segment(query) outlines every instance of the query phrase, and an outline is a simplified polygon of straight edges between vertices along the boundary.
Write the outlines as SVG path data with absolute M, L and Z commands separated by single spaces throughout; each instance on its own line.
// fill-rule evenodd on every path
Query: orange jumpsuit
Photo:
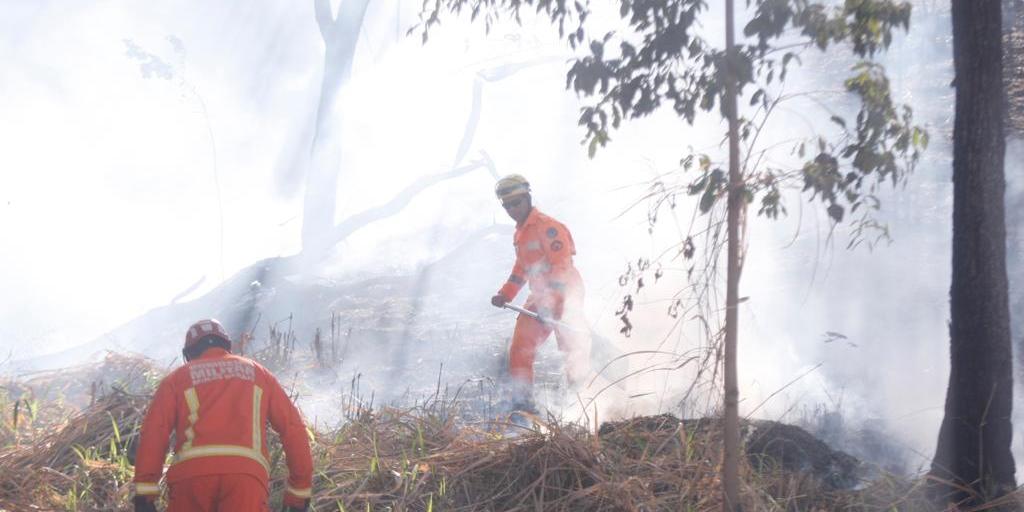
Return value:
M 537 349 L 554 329 L 559 350 L 565 355 L 566 375 L 571 386 L 580 383 L 590 370 L 589 363 L 591 340 L 583 312 L 584 290 L 582 280 L 571 259 L 576 252 L 571 234 L 563 224 L 533 208 L 514 234 L 516 261 L 510 276 L 498 293 L 509 301 L 513 300 L 524 284 L 529 283 L 530 293 L 524 308 L 538 313 L 543 317 L 558 320 L 567 327 L 547 325 L 525 315 L 519 315 L 512 338 L 509 356 L 509 371 L 514 383 L 532 386 L 534 376 L 533 365 Z
M 166 476 L 170 492 L 168 511 L 208 511 L 267 510 L 269 459 L 266 441 L 266 425 L 268 420 L 281 439 L 289 472 L 284 504 L 301 508 L 311 495 L 312 461 L 307 430 L 299 412 L 273 375 L 259 364 L 216 347 L 210 347 L 198 358 L 176 369 L 160 383 L 143 421 L 136 459 L 134 483 L 136 495 L 156 498 L 160 492 L 158 485 L 167 451 L 171 432 L 175 432 L 174 457 Z

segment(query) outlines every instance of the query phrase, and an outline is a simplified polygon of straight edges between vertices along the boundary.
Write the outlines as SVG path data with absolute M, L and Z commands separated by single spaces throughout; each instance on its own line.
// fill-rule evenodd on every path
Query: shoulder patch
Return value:
M 563 244 L 560 240 L 555 240 L 551 242 L 550 247 L 552 251 L 559 251 L 563 248 Z
M 547 237 L 550 238 L 555 238 L 558 234 L 558 230 L 554 227 L 549 227 L 546 232 Z

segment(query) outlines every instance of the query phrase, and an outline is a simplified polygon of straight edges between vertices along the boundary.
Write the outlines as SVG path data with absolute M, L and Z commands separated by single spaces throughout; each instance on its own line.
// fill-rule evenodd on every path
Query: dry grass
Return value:
M 356 410 L 344 426 L 328 431 L 314 431 L 315 509 L 338 511 L 392 510 L 405 511 L 543 510 L 548 511 L 700 511 L 721 510 L 719 472 L 721 444 L 712 422 L 683 422 L 667 414 L 605 424 L 596 434 L 578 425 L 536 421 L 533 429 L 517 428 L 503 421 L 471 420 L 456 400 L 435 399 L 411 409 Z M 0 510 L 129 510 L 131 469 L 129 451 L 149 396 L 114 387 L 78 412 L 44 403 L 33 421 L 4 438 L 0 451 Z M 924 500 L 921 483 L 889 477 L 867 483 L 857 491 L 833 491 L 812 475 L 784 471 L 770 466 L 743 464 L 745 511 L 932 510 Z M 276 442 L 273 447 L 272 503 L 278 503 L 284 486 L 282 454 Z M 10 428 L 11 395 L 31 393 L 28 386 L 11 384 L 4 387 L 6 428 Z M 150 372 L 157 371 L 131 358 L 106 361 Z M 70 381 L 87 374 L 81 370 L 61 374 Z
M 115 510 L 127 503 L 130 482 L 133 472 L 128 455 L 128 449 L 149 399 L 148 390 L 161 373 L 144 358 L 113 354 L 109 354 L 101 363 L 36 374 L 24 382 L 9 382 L 0 389 L 0 406 L 4 412 L 0 427 L 0 508 L 14 511 L 31 510 Z

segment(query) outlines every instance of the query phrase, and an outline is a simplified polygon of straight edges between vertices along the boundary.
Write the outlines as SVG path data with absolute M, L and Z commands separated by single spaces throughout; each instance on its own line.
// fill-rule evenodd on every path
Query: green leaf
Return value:
M 705 174 L 700 178 L 696 181 L 692 183 L 687 187 L 687 191 L 689 195 L 695 195 L 699 194 L 704 191 L 708 183 L 709 175 Z
M 912 140 L 913 146 L 916 147 L 926 148 L 928 144 L 928 136 L 927 132 L 922 129 L 918 127 L 914 127 L 913 131 Z
M 726 182 L 724 170 L 716 168 L 705 178 L 707 181 L 706 188 L 703 189 L 703 194 L 699 202 L 699 208 L 702 213 L 706 213 L 710 211 L 718 197 L 719 193 Z
M 713 206 L 716 199 L 716 195 L 713 190 L 713 189 L 709 187 L 704 192 L 700 200 L 699 204 L 699 208 L 701 212 L 706 214 L 710 211 Z
M 844 209 L 840 204 L 833 203 L 827 208 L 827 212 L 830 217 L 837 223 L 841 222 L 843 218 L 844 213 Z
M 711 163 L 710 157 L 704 153 L 699 156 L 699 169 L 705 172 L 709 170 Z
M 744 186 L 741 190 L 741 196 L 745 204 L 749 204 L 753 202 L 755 197 L 753 191 L 748 187 Z
M 693 165 L 693 155 L 688 155 L 682 159 L 681 159 L 680 164 L 683 168 L 685 172 L 691 169 Z
M 758 89 L 752 96 L 749 104 L 752 106 L 756 105 L 759 101 L 761 99 L 765 96 L 765 91 L 762 89 Z

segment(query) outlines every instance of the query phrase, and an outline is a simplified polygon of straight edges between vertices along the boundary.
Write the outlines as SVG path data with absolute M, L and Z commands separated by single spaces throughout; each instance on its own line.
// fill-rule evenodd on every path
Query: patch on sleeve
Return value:
M 551 242 L 550 247 L 552 251 L 559 251 L 563 248 L 563 244 L 560 240 L 555 240 Z
M 549 227 L 546 232 L 547 237 L 550 238 L 554 238 L 556 237 L 558 233 L 557 229 L 553 227 Z

